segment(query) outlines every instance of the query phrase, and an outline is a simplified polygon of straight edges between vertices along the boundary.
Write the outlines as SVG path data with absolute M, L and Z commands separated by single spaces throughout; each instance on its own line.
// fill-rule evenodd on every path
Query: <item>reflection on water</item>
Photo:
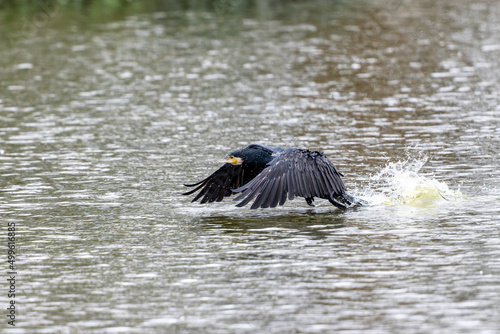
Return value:
M 239 12 L 208 10 L 157 10 L 87 25 L 73 19 L 76 14 L 63 5 L 32 31 L 9 19 L 1 21 L 0 64 L 0 214 L 3 222 L 15 222 L 19 239 L 18 270 L 20 277 L 18 326 L 28 332 L 121 332 L 242 333 L 325 332 L 494 333 L 500 330 L 499 313 L 500 260 L 498 146 L 500 141 L 498 98 L 498 4 L 475 2 L 432 3 L 374 1 L 317 5 L 295 2 L 268 12 L 260 0 L 254 9 Z M 301 199 L 272 210 L 237 209 L 231 200 L 202 206 L 181 195 L 184 185 L 216 169 L 210 162 L 252 142 L 323 150 L 335 163 L 352 193 L 371 201 L 369 206 L 341 212 L 322 200 L 312 209 Z M 0 303 L 8 303 L 2 293 Z

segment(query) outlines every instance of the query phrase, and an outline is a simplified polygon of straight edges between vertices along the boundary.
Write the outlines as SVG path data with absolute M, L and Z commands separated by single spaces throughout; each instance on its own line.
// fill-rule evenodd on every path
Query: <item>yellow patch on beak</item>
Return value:
M 228 156 L 223 159 L 213 161 L 213 163 L 228 163 L 234 165 L 240 165 L 244 162 L 243 161 L 241 158 L 231 155 L 229 156 Z
M 226 162 L 231 164 L 234 165 L 241 165 L 242 163 L 242 159 L 231 155 L 225 158 L 225 160 Z

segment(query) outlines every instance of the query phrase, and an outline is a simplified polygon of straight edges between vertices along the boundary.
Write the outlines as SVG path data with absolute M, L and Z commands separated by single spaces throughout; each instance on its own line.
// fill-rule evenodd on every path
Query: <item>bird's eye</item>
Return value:
M 234 156 L 232 155 L 229 156 L 230 159 L 234 159 Z

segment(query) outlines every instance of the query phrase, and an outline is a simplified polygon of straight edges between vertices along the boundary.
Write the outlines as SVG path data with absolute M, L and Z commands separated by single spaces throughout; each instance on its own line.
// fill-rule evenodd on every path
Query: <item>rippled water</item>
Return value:
M 245 17 L 217 12 L 160 12 L 130 16 L 122 20 L 90 25 L 68 23 L 62 8 L 33 34 L 21 34 L 22 28 L 0 22 L 1 31 L 13 31 L 0 46 L 0 213 L 5 235 L 7 222 L 17 224 L 17 327 L 32 333 L 54 332 L 271 333 L 496 333 L 500 331 L 499 121 L 499 4 L 478 1 L 418 3 L 376 1 L 370 3 L 313 6 L 297 2 L 268 16 L 258 11 Z M 369 206 L 343 212 L 320 200 L 313 210 L 298 198 L 277 209 L 251 210 L 237 207 L 230 201 L 208 205 L 191 203 L 182 184 L 199 180 L 217 168 L 210 162 L 252 142 L 323 150 L 336 164 L 350 192 L 372 202 Z M 9 300 L 4 288 L 0 298 L 4 310 Z

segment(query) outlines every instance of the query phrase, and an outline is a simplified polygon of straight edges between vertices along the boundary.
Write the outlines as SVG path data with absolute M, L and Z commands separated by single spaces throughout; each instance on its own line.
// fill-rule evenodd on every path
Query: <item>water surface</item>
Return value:
M 375 2 L 314 6 L 298 2 L 270 11 L 256 8 L 243 15 L 226 10 L 155 11 L 89 24 L 71 20 L 71 10 L 58 6 L 48 20 L 31 33 L 14 21 L 0 22 L 4 35 L 0 47 L 0 211 L 3 226 L 15 222 L 17 229 L 18 313 L 17 326 L 27 333 L 77 332 L 246 333 L 497 333 L 500 329 L 499 141 L 500 135 L 498 78 L 500 42 L 497 21 L 500 5 L 480 2 Z M 237 207 L 230 201 L 208 205 L 191 203 L 182 184 L 196 182 L 217 168 L 210 162 L 252 142 L 322 150 L 336 163 L 350 192 L 373 203 L 369 206 L 343 212 L 320 200 L 314 209 L 298 198 L 277 209 L 251 210 Z M 1 304 L 8 305 L 6 293 L 1 293 Z

